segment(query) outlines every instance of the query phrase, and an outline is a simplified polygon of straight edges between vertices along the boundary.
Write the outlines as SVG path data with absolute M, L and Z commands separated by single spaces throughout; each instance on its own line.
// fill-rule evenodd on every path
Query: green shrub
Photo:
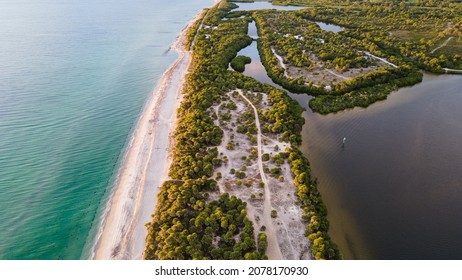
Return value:
M 246 56 L 240 56 L 242 55 L 235 57 L 231 62 L 231 67 L 236 71 L 240 72 L 244 72 L 245 68 L 245 65 L 251 63 L 251 58 Z
M 277 216 L 277 211 L 273 209 L 271 212 L 271 218 L 276 218 Z

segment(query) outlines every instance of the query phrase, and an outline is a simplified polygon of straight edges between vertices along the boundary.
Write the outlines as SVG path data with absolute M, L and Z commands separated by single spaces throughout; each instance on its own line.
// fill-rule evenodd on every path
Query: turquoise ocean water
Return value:
M 203 8 L 212 5 L 212 0 L 183 1 L 139 0 L 128 1 L 112 0 L 91 1 L 86 0 L 2 0 L 0 4 L 0 253 L 0 259 L 76 259 L 88 257 L 99 221 L 114 182 L 127 142 L 145 103 L 162 74 L 177 57 L 175 52 L 166 52 L 184 26 Z

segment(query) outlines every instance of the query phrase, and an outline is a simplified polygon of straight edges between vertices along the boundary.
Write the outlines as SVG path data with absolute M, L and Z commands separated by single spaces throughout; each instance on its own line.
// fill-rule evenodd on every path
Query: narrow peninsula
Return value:
M 393 90 L 422 82 L 422 70 L 437 73 L 462 73 L 461 47 L 461 5 L 452 1 L 437 3 L 426 1 L 411 3 L 392 1 L 365 2 L 361 1 L 297 0 L 273 1 L 273 5 L 295 5 L 300 9 L 277 9 L 243 10 L 231 1 L 223 0 L 202 12 L 182 35 L 179 63 L 186 65 L 188 70 L 183 84 L 176 92 L 181 92 L 174 131 L 169 141 L 171 147 L 168 165 L 168 176 L 163 176 L 151 222 L 146 225 L 148 232 L 143 259 L 341 259 L 342 255 L 330 237 L 326 209 L 308 161 L 299 149 L 302 142 L 301 132 L 304 122 L 302 105 L 290 97 L 293 93 L 312 95 L 308 105 L 315 113 L 326 114 L 356 107 L 365 107 L 388 96 Z M 273 84 L 267 84 L 245 75 L 245 68 L 254 59 L 238 53 L 257 41 L 259 58 Z M 248 36 L 250 22 L 256 23 L 258 36 Z M 115 247 L 108 254 L 117 255 L 121 247 Z
M 192 46 L 192 61 L 191 70 L 186 79 L 176 127 L 172 162 L 169 173 L 170 180 L 164 182 L 161 188 L 152 222 L 148 226 L 149 233 L 144 258 L 150 259 L 340 259 L 340 253 L 327 234 L 328 226 L 326 209 L 317 190 L 316 181 L 312 179 L 308 162 L 297 148 L 301 141 L 300 131 L 304 123 L 302 116 L 302 107 L 285 92 L 229 69 L 231 63 L 241 49 L 251 44 L 253 39 L 247 35 L 249 22 L 254 21 L 253 14 L 246 12 L 232 12 L 236 5 L 227 1 L 222 1 L 208 10 L 189 30 L 191 40 L 185 47 Z

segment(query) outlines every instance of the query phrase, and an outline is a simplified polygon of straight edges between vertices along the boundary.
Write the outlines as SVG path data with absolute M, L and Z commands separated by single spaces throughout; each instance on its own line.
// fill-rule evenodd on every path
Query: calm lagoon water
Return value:
M 166 2 L 158 0 L 110 1 L 68 0 L 62 1 L 40 0 L 7 1 L 0 2 L 0 35 L 2 39 L 0 46 L 0 210 L 0 259 L 75 259 L 87 257 L 99 223 L 99 219 L 117 174 L 118 166 L 144 103 L 153 91 L 160 76 L 177 57 L 176 53 L 166 52 L 182 28 L 203 8 L 212 5 L 212 0 L 179 1 L 175 0 Z
M 325 116 L 314 114 L 308 109 L 305 113 L 306 123 L 303 129 L 303 152 L 310 160 L 313 173 L 319 180 L 319 187 L 329 211 L 332 235 L 347 259 L 462 259 L 462 222 L 462 144 L 462 95 L 460 90 L 462 76 L 450 75 L 427 75 L 421 84 L 392 93 L 387 100 L 372 105 L 366 109 L 356 109 Z M 348 139 L 344 148 L 341 143 L 343 136 Z
M 329 31 L 336 33 L 343 31 L 345 29 L 342 27 L 334 24 L 330 24 L 321 22 L 316 22 L 316 23 L 322 30 Z
M 237 55 L 241 55 L 246 56 L 251 58 L 251 63 L 246 65 L 243 74 L 265 83 L 267 83 L 280 89 L 282 89 L 282 87 L 274 83 L 271 79 L 267 74 L 265 69 L 260 59 L 256 41 L 253 41 L 250 45 L 243 49 L 239 51 Z M 256 24 L 252 21 L 249 25 L 248 31 L 248 35 L 255 38 L 258 38 Z

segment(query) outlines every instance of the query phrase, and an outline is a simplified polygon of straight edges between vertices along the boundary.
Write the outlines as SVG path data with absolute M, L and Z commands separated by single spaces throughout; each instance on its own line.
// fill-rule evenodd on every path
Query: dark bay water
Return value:
M 373 104 L 366 109 L 358 108 L 325 116 L 313 113 L 308 106 L 309 95 L 289 94 L 308 110 L 304 111 L 305 124 L 302 132 L 303 142 L 301 149 L 310 162 L 314 177 L 318 178 L 320 190 L 329 212 L 330 234 L 341 250 L 346 259 L 462 259 L 462 222 L 462 105 L 462 76 L 425 74 L 423 82 L 410 88 L 403 88 L 391 94 L 387 100 Z M 259 58 L 256 42 L 238 53 L 252 58 L 252 63 L 246 66 L 244 74 L 277 87 L 268 76 Z M 249 35 L 254 34 L 252 22 L 249 26 Z M 346 144 L 342 147 L 343 136 L 347 138 Z
M 328 209 L 332 237 L 339 244 L 345 258 L 352 259 L 462 259 L 462 222 L 462 109 L 462 76 L 440 75 L 425 75 L 424 80 L 421 84 L 392 93 L 387 100 L 372 105 L 366 109 L 356 109 L 326 116 L 321 116 L 310 111 L 305 112 L 306 123 L 303 129 L 303 152 L 310 160 L 313 173 L 319 180 L 319 186 Z M 341 144 L 343 136 L 348 139 L 344 148 Z

